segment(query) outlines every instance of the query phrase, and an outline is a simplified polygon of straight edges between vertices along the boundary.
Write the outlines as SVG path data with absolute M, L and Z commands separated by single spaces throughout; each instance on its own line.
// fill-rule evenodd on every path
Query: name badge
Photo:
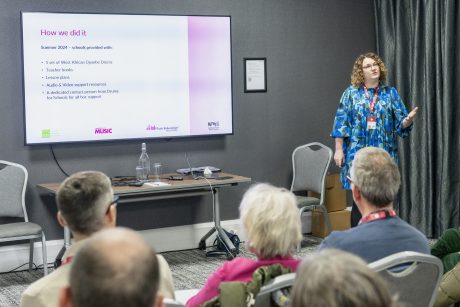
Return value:
M 376 128 L 376 116 L 368 116 L 367 119 L 367 130 L 375 130 Z

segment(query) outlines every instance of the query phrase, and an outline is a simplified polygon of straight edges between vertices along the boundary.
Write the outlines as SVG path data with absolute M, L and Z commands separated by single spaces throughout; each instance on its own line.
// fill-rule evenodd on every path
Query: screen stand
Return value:
M 220 215 L 219 194 L 218 189 L 214 188 L 212 189 L 213 195 L 213 217 L 214 225 L 201 239 L 198 246 L 199 249 L 204 250 L 206 249 L 206 240 L 217 230 L 218 235 L 221 239 L 226 250 L 227 251 L 215 250 L 207 251 L 206 256 L 212 256 L 227 255 L 228 258 L 231 259 L 235 258 L 237 253 L 236 249 L 234 245 L 230 240 L 225 232 L 221 226 L 220 222 Z

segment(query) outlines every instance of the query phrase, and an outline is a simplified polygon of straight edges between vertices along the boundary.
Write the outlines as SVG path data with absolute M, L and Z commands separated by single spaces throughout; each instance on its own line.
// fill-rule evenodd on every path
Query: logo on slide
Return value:
M 58 137 L 60 136 L 60 132 L 59 134 L 58 130 L 53 130 L 49 128 L 46 128 L 41 130 L 41 138 L 44 139 L 48 139 Z
M 51 138 L 51 130 L 49 129 L 43 129 L 41 132 L 41 137 L 44 138 Z
M 112 134 L 112 128 L 95 128 L 95 134 Z
M 208 130 L 219 130 L 220 126 L 219 121 L 210 121 L 212 122 L 208 122 Z
M 152 131 L 157 132 L 155 131 L 170 132 L 174 132 L 178 131 L 179 126 L 164 126 L 162 127 L 154 125 L 149 124 L 146 129 L 148 131 Z
M 158 129 L 154 124 L 153 126 L 149 124 L 146 129 L 148 131 L 154 131 Z

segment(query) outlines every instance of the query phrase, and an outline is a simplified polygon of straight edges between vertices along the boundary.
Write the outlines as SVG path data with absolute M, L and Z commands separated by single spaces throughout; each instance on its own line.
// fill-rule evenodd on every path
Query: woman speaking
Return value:
M 412 128 L 412 123 L 417 111 L 417 107 L 408 113 L 396 89 L 383 84 L 386 78 L 387 72 L 385 65 L 380 57 L 373 53 L 366 53 L 358 57 L 354 64 L 351 76 L 351 84 L 343 93 L 337 110 L 331 135 L 335 140 L 335 149 L 334 160 L 337 166 L 341 168 L 341 180 L 342 188 L 350 190 L 351 183 L 347 178 L 355 153 L 360 149 L 368 146 L 384 148 L 398 164 L 398 143 L 397 136 L 404 137 L 408 136 Z M 351 227 L 356 226 L 361 218 L 361 214 L 353 200 L 351 218 Z

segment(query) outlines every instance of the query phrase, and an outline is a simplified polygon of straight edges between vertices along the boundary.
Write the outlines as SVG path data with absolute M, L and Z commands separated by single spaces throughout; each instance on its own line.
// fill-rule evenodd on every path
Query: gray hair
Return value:
M 300 307 L 306 307 L 310 306 L 319 307 L 340 307 L 344 306 L 363 307 L 371 306 L 376 307 L 394 307 L 399 306 L 395 298 L 391 296 L 386 284 L 382 278 L 376 272 L 369 268 L 365 262 L 358 257 L 347 252 L 331 249 L 324 249 L 305 258 L 297 269 L 295 282 L 291 294 L 291 306 Z
M 372 147 L 365 147 L 357 152 L 354 158 L 350 172 L 351 180 L 358 188 L 364 197 L 375 206 L 380 207 L 385 207 L 396 199 L 401 182 L 399 170 L 397 165 L 386 151 L 380 148 Z
M 96 307 L 100 306 L 123 307 L 127 306 L 134 307 L 150 307 L 154 305 L 155 300 L 159 286 L 159 267 L 156 255 L 139 234 L 132 230 L 120 228 L 109 228 L 101 231 L 87 239 L 75 257 L 72 264 L 69 281 L 73 306 L 80 307 Z
M 77 232 L 84 235 L 90 235 L 103 228 L 103 219 L 109 205 L 113 198 L 113 191 L 110 180 L 106 175 L 101 172 L 95 171 L 85 171 L 76 173 L 71 176 L 64 181 L 59 188 L 56 197 L 58 209 L 66 221 L 68 226 L 72 232 Z
M 293 193 L 283 188 L 278 188 L 266 183 L 260 183 L 252 186 L 244 195 L 240 205 L 240 217 L 242 224 L 247 236 L 247 244 L 250 250 L 256 253 L 259 258 L 266 259 L 278 256 L 291 256 L 301 239 L 301 228 L 299 212 L 296 204 L 296 200 Z

